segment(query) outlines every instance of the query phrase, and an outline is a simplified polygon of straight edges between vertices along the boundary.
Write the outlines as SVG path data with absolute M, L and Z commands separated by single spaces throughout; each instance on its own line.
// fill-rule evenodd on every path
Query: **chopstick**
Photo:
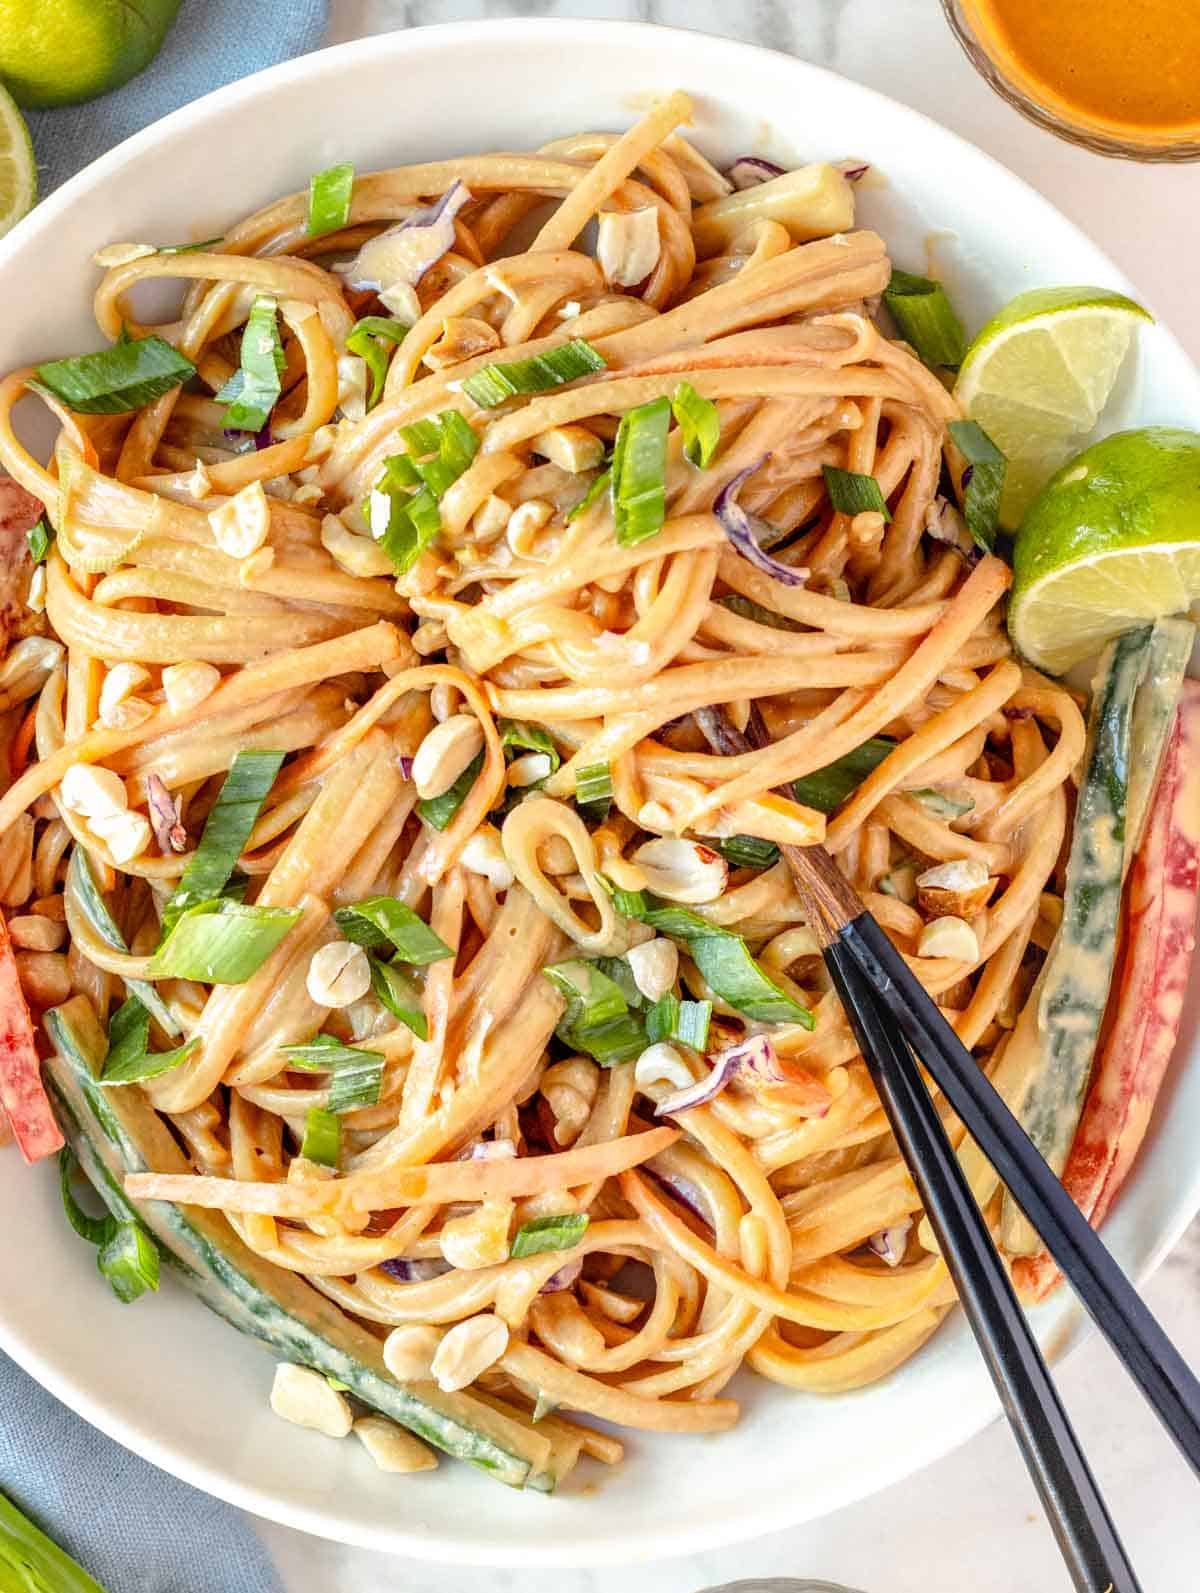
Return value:
M 989 1231 L 908 1046 L 877 999 L 875 991 L 847 944 L 835 937 L 826 948 L 826 962 L 900 1148 L 912 1174 L 963 1307 L 1076 1588 L 1087 1593 L 1136 1593 L 1140 1586 Z

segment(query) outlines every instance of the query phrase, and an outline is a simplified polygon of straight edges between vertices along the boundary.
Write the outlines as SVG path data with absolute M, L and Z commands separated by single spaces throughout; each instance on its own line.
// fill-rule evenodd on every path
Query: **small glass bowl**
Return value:
M 1099 154 L 1146 162 L 1182 162 L 1200 159 L 1200 141 L 1194 137 L 1182 138 L 1177 134 L 1133 130 L 1119 134 L 1092 120 L 1083 112 L 1048 102 L 1031 81 L 1015 77 L 994 58 L 980 29 L 971 19 L 971 5 L 961 0 L 941 0 L 944 13 L 955 35 L 971 63 L 992 88 L 1031 121 L 1065 139 Z

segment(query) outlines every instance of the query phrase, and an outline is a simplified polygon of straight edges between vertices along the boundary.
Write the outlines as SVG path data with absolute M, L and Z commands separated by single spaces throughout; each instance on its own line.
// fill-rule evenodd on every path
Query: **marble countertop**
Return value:
M 1171 169 L 1107 161 L 1058 141 L 1021 119 L 974 75 L 945 26 L 937 0 L 419 0 L 332 0 L 328 43 L 429 22 L 536 13 L 659 21 L 759 41 L 838 70 L 928 113 L 979 145 L 1038 187 L 1102 245 L 1139 286 L 1145 300 L 1200 360 L 1200 319 L 1191 264 L 1200 256 L 1200 166 Z M 291 1593 L 577 1593 L 690 1593 L 746 1577 L 811 1577 L 838 1581 L 871 1593 L 1057 1593 L 1068 1582 L 1008 1432 L 998 1424 L 943 1461 L 876 1497 L 804 1528 L 715 1553 L 607 1573 L 601 1568 L 541 1573 L 466 1570 L 398 1560 L 321 1542 L 267 1523 L 261 1527 Z M 1158 1593 L 1194 1593 L 1200 1556 L 1200 1520 L 1193 1479 L 1101 1342 L 1092 1338 L 1062 1370 L 1061 1387 L 1146 1589 Z M 1192 1364 L 1200 1364 L 1200 1228 L 1198 1223 L 1146 1289 L 1149 1301 Z

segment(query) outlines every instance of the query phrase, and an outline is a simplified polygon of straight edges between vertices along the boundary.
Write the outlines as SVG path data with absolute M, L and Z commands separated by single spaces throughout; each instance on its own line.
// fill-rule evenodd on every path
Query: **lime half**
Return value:
M 1057 472 L 1026 513 L 1014 545 L 1014 581 L 1009 610 L 1009 631 L 1016 646 L 1030 661 L 1050 674 L 1059 674 L 1090 655 L 1113 636 L 1154 619 L 1186 612 L 1200 601 L 1200 434 L 1171 427 L 1120 432 L 1093 445 Z
M 963 361 L 955 392 L 967 415 L 979 423 L 1008 458 L 1008 471 L 1001 506 L 1001 520 L 1008 527 L 1016 527 L 1030 502 L 1056 469 L 1074 454 L 1102 414 L 1139 323 L 1151 319 L 1146 311 L 1124 295 L 1097 287 L 1063 287 L 1028 291 L 1014 298 L 977 334 Z
M 37 198 L 37 178 L 36 165 L 27 126 L 12 97 L 0 85 L 0 238 L 6 233 L 31 209 Z
M 0 75 L 20 105 L 32 109 L 85 101 L 123 85 L 154 58 L 179 8 L 180 0 L 0 0 Z M 269 26 L 264 5 L 259 26 Z

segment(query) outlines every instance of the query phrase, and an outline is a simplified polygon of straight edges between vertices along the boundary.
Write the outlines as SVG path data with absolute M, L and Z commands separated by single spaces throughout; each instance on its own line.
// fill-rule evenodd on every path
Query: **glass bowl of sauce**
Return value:
M 969 58 L 990 85 L 1027 117 L 1057 134 L 1103 154 L 1148 161 L 1200 160 L 1200 3 L 1196 0 L 941 0 L 949 22 Z

